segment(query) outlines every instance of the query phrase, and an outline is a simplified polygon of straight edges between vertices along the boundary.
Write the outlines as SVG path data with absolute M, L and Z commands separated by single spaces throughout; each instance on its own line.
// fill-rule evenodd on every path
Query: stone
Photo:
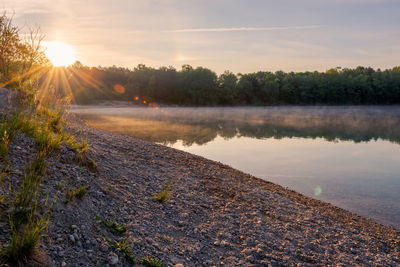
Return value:
M 109 262 L 111 265 L 115 265 L 117 264 L 119 260 L 117 255 L 114 253 L 110 253 L 109 258 Z

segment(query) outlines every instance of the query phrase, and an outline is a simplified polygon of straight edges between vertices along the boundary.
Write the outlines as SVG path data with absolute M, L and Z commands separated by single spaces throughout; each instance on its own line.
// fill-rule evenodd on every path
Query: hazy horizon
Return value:
M 75 49 L 76 59 L 89 66 L 109 66 L 114 65 L 131 68 L 141 64 L 153 67 L 173 66 L 179 69 L 181 65 L 203 66 L 220 73 L 226 70 L 244 73 L 258 71 L 322 71 L 339 66 L 352 68 L 360 65 L 385 69 L 400 65 L 400 49 L 397 45 L 400 41 L 398 14 L 400 10 L 400 2 L 388 0 L 348 0 L 318 1 L 314 0 L 290 1 L 262 1 L 256 0 L 249 2 L 228 0 L 183 2 L 175 0 L 157 1 L 133 1 L 119 0 L 112 3 L 105 1 L 65 1 L 57 2 L 46 0 L 34 1 L 12 0 L 0 0 L 0 7 L 9 14 L 14 13 L 14 22 L 25 31 L 28 25 L 40 25 L 46 37 L 44 42 L 63 42 Z

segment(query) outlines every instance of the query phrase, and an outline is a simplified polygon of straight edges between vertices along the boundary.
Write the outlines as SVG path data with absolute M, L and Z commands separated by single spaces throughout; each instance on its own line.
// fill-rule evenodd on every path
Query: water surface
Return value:
M 227 164 L 243 171 L 302 193 L 352 211 L 380 222 L 400 228 L 400 107 L 280 107 L 202 108 L 179 108 L 175 107 L 161 108 L 76 106 L 71 111 L 80 113 L 89 124 L 95 127 L 163 144 Z

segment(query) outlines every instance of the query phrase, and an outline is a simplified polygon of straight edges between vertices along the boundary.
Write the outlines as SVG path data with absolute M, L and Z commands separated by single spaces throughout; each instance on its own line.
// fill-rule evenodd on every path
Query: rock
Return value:
M 75 240 L 78 240 L 79 238 L 79 236 L 75 233 L 74 232 L 73 236 Z
M 76 241 L 74 236 L 73 235 L 69 235 L 69 238 L 71 242 L 75 243 L 75 241 Z
M 61 264 L 61 267 L 63 267 L 67 266 L 67 264 L 64 260 Z
M 103 252 L 107 252 L 108 250 L 108 246 L 107 245 L 103 245 L 101 248 L 102 253 Z
M 110 253 L 108 259 L 109 259 L 109 263 L 112 265 L 116 265 L 117 264 L 119 260 L 117 255 L 114 253 Z
M 9 112 L 17 103 L 17 94 L 15 91 L 4 88 L 0 88 L 0 114 L 5 112 Z

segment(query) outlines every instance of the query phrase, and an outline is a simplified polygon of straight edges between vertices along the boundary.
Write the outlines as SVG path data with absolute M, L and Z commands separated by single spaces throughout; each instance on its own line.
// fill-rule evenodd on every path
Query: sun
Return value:
M 54 42 L 47 42 L 43 43 L 45 47 L 45 53 L 47 57 L 55 67 L 62 66 L 67 66 L 72 64 L 76 61 L 75 50 L 69 45 L 65 43 L 57 41 L 52 41 Z

